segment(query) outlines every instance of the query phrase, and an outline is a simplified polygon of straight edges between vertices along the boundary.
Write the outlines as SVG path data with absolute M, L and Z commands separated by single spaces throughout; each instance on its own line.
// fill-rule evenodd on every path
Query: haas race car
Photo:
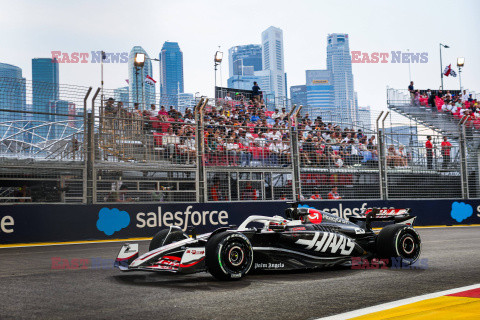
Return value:
M 419 234 L 412 227 L 416 217 L 409 214 L 409 209 L 368 209 L 359 216 L 352 216 L 347 220 L 312 208 L 300 207 L 297 202 L 285 211 L 285 217 L 253 215 L 249 217 L 238 227 L 234 226 L 219 228 L 214 232 L 198 235 L 193 230 L 189 236 L 178 227 L 172 226 L 157 233 L 150 242 L 149 251 L 139 257 L 138 244 L 123 244 L 114 265 L 124 272 L 133 270 L 167 272 L 185 274 L 207 271 L 220 280 L 232 280 L 242 278 L 253 270 L 283 270 L 306 269 L 349 264 L 355 256 L 364 259 L 377 259 L 387 263 L 393 259 L 404 264 L 413 264 L 419 257 L 421 250 L 421 240 Z M 393 222 L 384 227 L 377 233 L 372 230 L 371 225 L 372 221 Z

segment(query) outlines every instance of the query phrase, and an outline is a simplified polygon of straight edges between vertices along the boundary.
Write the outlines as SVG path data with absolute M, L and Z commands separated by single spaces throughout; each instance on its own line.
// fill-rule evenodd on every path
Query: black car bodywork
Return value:
M 178 273 L 191 273 L 207 271 L 220 280 L 239 279 L 252 270 L 284 270 L 303 269 L 333 266 L 348 263 L 355 257 L 366 259 L 383 259 L 387 263 L 390 258 L 399 258 L 408 263 L 414 263 L 419 257 L 421 250 L 421 239 L 412 226 L 416 217 L 409 215 L 409 209 L 369 209 L 359 216 L 345 220 L 334 215 L 311 208 L 298 207 L 298 204 L 294 204 L 285 211 L 285 217 L 250 216 L 239 226 L 220 228 L 211 233 L 187 236 L 178 226 L 162 230 L 155 235 L 150 244 L 150 251 L 138 257 L 138 244 L 124 244 L 114 265 L 124 271 L 140 270 L 149 271 L 162 271 Z M 372 221 L 393 222 L 376 233 L 371 226 Z

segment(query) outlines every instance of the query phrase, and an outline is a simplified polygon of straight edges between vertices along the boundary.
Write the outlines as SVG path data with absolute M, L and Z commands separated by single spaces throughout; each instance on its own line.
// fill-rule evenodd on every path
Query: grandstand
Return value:
M 426 100 L 412 100 L 407 92 L 388 89 L 387 102 L 390 111 L 372 115 L 372 120 L 348 123 L 317 111 L 318 117 L 309 118 L 309 107 L 291 106 L 286 99 L 277 99 L 278 104 L 270 108 L 265 101 L 254 99 L 245 92 L 233 95 L 218 87 L 215 99 L 199 98 L 183 112 L 170 105 L 146 105 L 114 100 L 114 90 L 62 85 L 59 89 L 59 100 L 68 102 L 69 109 L 52 109 L 53 101 L 43 102 L 51 108 L 43 112 L 34 112 L 28 107 L 32 97 L 32 82 L 26 81 L 26 108 L 8 104 L 15 99 L 7 95 L 1 95 L 0 129 L 0 203 L 99 203 L 122 202 L 146 203 L 153 202 L 270 201 L 320 198 L 325 199 L 334 185 L 343 199 L 479 198 L 479 124 L 475 114 L 459 116 L 460 111 L 450 114 L 435 106 L 435 112 Z M 444 135 L 451 143 L 447 157 L 441 145 Z M 431 156 L 424 146 L 429 135 L 434 146 Z M 0 79 L 6 87 L 11 79 Z M 375 123 L 375 128 L 365 127 L 370 122 Z

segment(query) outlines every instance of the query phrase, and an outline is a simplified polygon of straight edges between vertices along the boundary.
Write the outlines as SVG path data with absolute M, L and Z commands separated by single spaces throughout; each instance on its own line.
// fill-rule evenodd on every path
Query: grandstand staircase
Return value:
M 436 132 L 443 135 L 448 135 L 450 139 L 458 140 L 461 134 L 461 128 L 459 125 L 459 119 L 455 118 L 452 116 L 442 112 L 432 111 L 432 108 L 407 104 L 390 104 L 389 102 L 388 107 L 389 109 L 398 113 L 415 122 Z M 470 149 L 477 150 L 480 146 L 480 130 L 474 129 L 476 128 L 467 127 L 467 144 Z

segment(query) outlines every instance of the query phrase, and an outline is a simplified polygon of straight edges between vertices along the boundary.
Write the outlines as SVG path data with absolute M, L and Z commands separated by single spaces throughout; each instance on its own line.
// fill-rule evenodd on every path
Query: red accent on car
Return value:
M 313 209 L 308 209 L 308 214 L 309 212 L 308 218 L 312 224 L 318 224 L 322 222 L 322 218 L 323 218 L 322 214 L 319 210 Z
M 163 256 L 162 259 L 167 259 L 171 260 L 180 261 L 181 259 L 180 257 L 172 256 Z

